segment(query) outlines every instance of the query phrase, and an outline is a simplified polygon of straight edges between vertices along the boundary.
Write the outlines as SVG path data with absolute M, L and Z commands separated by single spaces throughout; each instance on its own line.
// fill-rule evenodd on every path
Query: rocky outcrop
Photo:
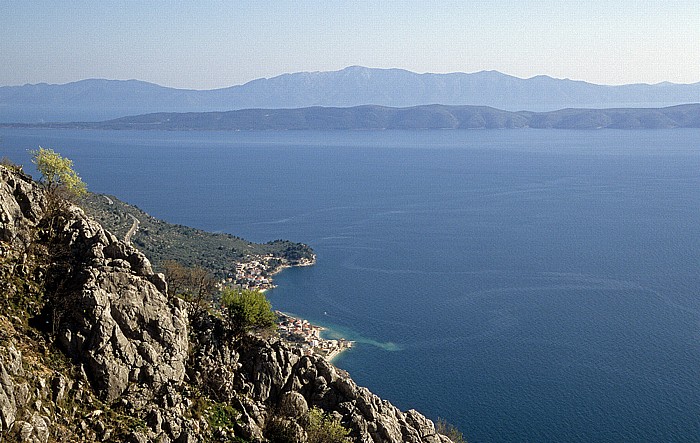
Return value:
M 42 219 L 46 208 L 41 190 L 27 177 L 1 167 L 0 210 L 0 236 L 6 242 L 30 235 L 31 228 L 39 230 L 35 235 L 47 244 L 50 257 L 46 278 L 50 285 L 53 329 L 67 354 L 84 365 L 88 377 L 105 400 L 110 402 L 118 398 L 131 383 L 146 384 L 156 389 L 168 382 L 182 383 L 188 347 L 188 324 L 187 311 L 182 300 L 167 297 L 164 276 L 154 273 L 147 258 L 136 249 L 122 242 L 86 216 L 78 206 L 70 206 L 54 212 L 49 223 Z
M 303 416 L 310 406 L 317 406 L 339 418 L 342 424 L 350 430 L 353 441 L 370 443 L 389 442 L 393 443 L 408 442 L 448 443 L 450 439 L 437 433 L 433 422 L 414 410 L 404 412 L 355 383 L 345 371 L 340 370 L 321 357 L 301 355 L 298 350 L 292 350 L 279 340 L 266 340 L 249 337 L 237 342 L 232 341 L 223 321 L 209 316 L 198 320 L 199 327 L 194 328 L 197 353 L 193 355 L 190 366 L 190 380 L 201 386 L 203 390 L 223 401 L 234 403 L 243 411 L 243 434 L 250 437 L 261 435 L 270 417 L 280 413 L 293 417 Z M 239 402 L 240 394 L 244 394 L 251 402 Z
M 0 437 L 12 435 L 17 441 L 46 442 L 50 434 L 56 438 L 59 421 L 57 401 L 70 392 L 74 403 L 80 405 L 80 398 L 97 397 L 107 405 L 115 404 L 134 417 L 146 416 L 156 410 L 159 418 L 152 429 L 137 432 L 149 441 L 161 434 L 161 441 L 173 440 L 191 428 L 184 417 L 186 408 L 181 394 L 189 346 L 187 309 L 184 301 L 166 296 L 167 286 L 162 275 L 154 273 L 148 259 L 136 249 L 122 242 L 86 216 L 79 207 L 53 202 L 28 176 L 0 165 L 0 281 L 7 304 L 10 292 L 18 294 L 14 303 L 31 288 L 42 294 L 43 309 L 32 312 L 17 312 L 15 319 L 0 317 Z M 37 339 L 51 338 L 73 362 L 76 374 L 58 376 L 36 374 L 53 366 L 45 351 L 35 354 Z M 90 442 L 115 433 L 99 418 L 94 420 L 77 421 L 78 433 Z M 27 320 L 45 333 L 32 329 L 21 332 Z M 29 372 L 23 370 L 31 361 L 38 364 Z M 29 350 L 29 354 L 18 351 L 20 343 Z M 38 337 L 27 337 L 26 332 L 31 332 Z M 90 410 L 92 400 L 83 405 Z M 168 398 L 170 404 L 160 405 Z
M 18 389 L 14 382 L 14 377 L 23 376 L 23 369 L 21 363 L 21 353 L 13 346 L 3 346 L 0 361 L 0 432 L 7 430 L 14 424 L 17 414 L 17 400 L 14 392 Z
M 68 383 L 68 379 L 42 362 L 35 359 L 36 354 L 31 356 L 25 355 L 18 347 L 19 342 L 4 336 L 0 346 L 0 441 L 40 443 L 46 443 L 52 439 L 60 441 L 65 439 L 65 422 L 74 416 L 74 412 L 65 409 L 69 388 L 75 393 L 80 391 L 81 383 Z M 8 325 L 3 323 L 3 333 L 7 332 Z M 14 328 L 9 325 L 9 331 Z
M 403 412 L 358 385 L 348 375 L 320 357 L 303 356 L 273 338 L 236 337 L 224 318 L 198 309 L 188 303 L 167 295 L 167 286 L 162 275 L 154 273 L 148 258 L 89 219 L 79 207 L 66 204 L 58 208 L 29 177 L 0 165 L 0 303 L 10 311 L 0 313 L 0 440 L 44 443 L 50 441 L 106 441 L 195 443 L 243 438 L 249 441 L 268 441 L 276 426 L 285 428 L 287 441 L 307 441 L 303 423 L 311 408 L 320 408 L 349 429 L 353 442 L 449 443 L 450 439 L 437 433 L 434 424 L 416 411 Z M 29 293 L 34 304 L 16 303 Z
M 13 346 L 9 346 L 0 348 L 3 357 L 0 361 L 0 436 L 3 431 L 11 438 L 32 443 L 44 443 L 48 441 L 50 434 L 50 428 L 52 421 L 49 416 L 51 412 L 39 406 L 36 410 L 19 418 L 18 411 L 27 407 L 30 401 L 34 399 L 41 405 L 41 398 L 50 398 L 49 387 L 43 378 L 38 386 L 44 385 L 44 397 L 41 391 L 35 392 L 30 392 L 29 384 L 26 379 L 36 377 L 36 374 L 26 374 L 22 366 L 22 353 Z
M 45 198 L 43 192 L 37 187 L 29 176 L 17 171 L 13 171 L 5 167 L 0 167 L 0 240 L 7 245 L 15 244 L 21 240 L 29 241 L 24 236 L 29 232 L 31 227 L 36 226 L 42 218 L 44 214 Z
M 170 382 L 179 383 L 183 380 L 188 347 L 188 324 L 187 311 L 182 300 L 167 297 L 163 275 L 154 274 L 148 259 L 135 249 L 119 240 L 96 223 L 86 218 L 81 209 L 72 206 L 58 229 L 58 243 L 83 260 L 79 269 L 80 288 L 66 296 L 70 307 L 59 327 L 59 342 L 70 356 L 82 361 L 90 378 L 105 400 L 110 402 L 118 398 L 131 383 L 145 384 L 156 390 Z

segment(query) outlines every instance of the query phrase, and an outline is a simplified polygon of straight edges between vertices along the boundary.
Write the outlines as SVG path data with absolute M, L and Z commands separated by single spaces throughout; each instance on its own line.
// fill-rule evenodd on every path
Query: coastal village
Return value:
M 278 317 L 278 331 L 282 340 L 294 348 L 300 349 L 303 355 L 318 355 L 323 357 L 329 361 L 331 361 L 341 353 L 354 345 L 354 342 L 340 338 L 339 340 L 331 339 L 325 339 L 321 337 L 321 332 L 324 328 L 313 325 L 306 320 L 301 319 L 290 316 L 279 311 L 275 311 Z
M 344 351 L 351 348 L 355 342 L 343 339 L 326 339 L 320 336 L 324 328 L 312 324 L 307 320 L 296 318 L 279 311 L 275 311 L 278 318 L 277 329 L 281 339 L 291 347 L 298 349 L 305 355 L 319 355 L 330 361 Z M 236 286 L 246 289 L 264 291 L 276 287 L 273 283 L 272 276 L 288 266 L 312 266 L 315 262 L 315 255 L 310 258 L 302 258 L 292 264 L 283 262 L 277 257 L 270 254 L 263 256 L 248 256 L 245 261 L 237 263 L 235 268 L 221 284 Z
M 246 257 L 244 261 L 240 262 L 235 265 L 235 269 L 229 270 L 227 278 L 222 282 L 226 285 L 234 285 L 245 289 L 258 290 L 264 291 L 275 287 L 272 281 L 272 276 L 288 266 L 312 266 L 315 262 L 315 254 L 310 258 L 303 257 L 293 263 L 289 263 L 281 260 L 272 254 L 268 254 L 263 256 L 259 255 Z

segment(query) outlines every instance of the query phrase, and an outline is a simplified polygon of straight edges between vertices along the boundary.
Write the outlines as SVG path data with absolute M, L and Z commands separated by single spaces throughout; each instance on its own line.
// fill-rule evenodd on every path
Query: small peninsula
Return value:
M 187 267 L 198 266 L 207 270 L 224 283 L 235 285 L 248 289 L 266 290 L 273 287 L 272 276 L 284 268 L 291 266 L 307 266 L 315 263 L 316 257 L 312 249 L 307 245 L 284 240 L 277 240 L 261 244 L 250 242 L 234 235 L 222 233 L 211 233 L 182 225 L 174 224 L 153 217 L 137 207 L 124 202 L 115 197 L 101 194 L 89 194 L 81 203 L 87 214 L 99 222 L 107 229 L 119 237 L 128 240 L 146 254 L 157 269 L 162 271 L 166 261 L 175 261 Z

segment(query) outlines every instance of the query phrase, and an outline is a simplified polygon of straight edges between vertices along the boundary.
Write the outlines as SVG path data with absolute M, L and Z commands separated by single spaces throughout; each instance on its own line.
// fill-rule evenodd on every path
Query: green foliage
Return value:
M 306 434 L 306 443 L 347 443 L 351 441 L 349 437 L 349 430 L 342 426 L 339 420 L 317 407 L 313 407 L 302 417 L 299 419 L 297 424 L 293 419 L 284 417 L 284 414 L 280 415 L 273 415 L 266 424 L 265 430 L 265 434 L 269 442 L 274 443 L 295 443 L 299 442 L 302 436 L 298 434 L 300 425 Z
M 265 427 L 265 435 L 270 443 L 296 443 L 299 441 L 299 437 L 295 431 L 295 424 L 288 419 L 277 416 L 270 417 Z
M 305 429 L 307 433 L 308 443 L 343 443 L 350 442 L 349 436 L 349 430 L 343 427 L 339 420 L 324 412 L 320 409 L 316 407 L 312 407 L 309 411 L 305 419 Z
M 271 266 L 287 261 L 293 264 L 296 256 L 308 260 L 313 259 L 313 251 L 308 246 L 287 241 L 276 241 L 263 244 L 252 243 L 235 236 L 223 233 L 210 233 L 180 225 L 172 224 L 152 217 L 137 207 L 124 203 L 115 197 L 88 193 L 87 197 L 81 201 L 81 205 L 90 216 L 94 218 L 112 233 L 122 238 L 131 228 L 133 221 L 129 214 L 140 220 L 139 228 L 132 238 L 132 242 L 147 256 L 156 269 L 166 273 L 165 264 L 167 260 L 174 260 L 186 267 L 203 267 L 218 278 L 230 277 L 237 263 L 244 263 L 260 257 L 272 256 Z
M 457 443 L 467 443 L 462 433 L 453 425 L 449 423 L 444 419 L 438 418 L 436 425 L 436 432 L 443 435 L 447 436 L 452 442 Z
M 63 157 L 51 149 L 45 149 L 39 146 L 39 149 L 31 151 L 32 161 L 36 166 L 42 177 L 41 181 L 47 191 L 53 195 L 62 191 L 63 197 L 70 198 L 78 198 L 84 196 L 87 192 L 87 186 L 73 169 L 73 161 Z
M 253 330 L 257 330 L 272 329 L 276 322 L 276 315 L 272 312 L 270 303 L 262 292 L 254 290 L 235 288 L 225 288 L 222 292 L 221 302 L 223 307 L 227 310 L 229 320 L 235 332 L 240 335 Z
M 230 405 L 223 403 L 214 403 L 209 409 L 207 416 L 207 421 L 212 428 L 232 428 L 235 424 L 240 413 Z

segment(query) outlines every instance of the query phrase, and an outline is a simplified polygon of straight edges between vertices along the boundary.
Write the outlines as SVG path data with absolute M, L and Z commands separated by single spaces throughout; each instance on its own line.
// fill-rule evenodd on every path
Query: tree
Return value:
M 55 227 L 65 222 L 70 215 L 66 211 L 69 206 L 67 201 L 81 197 L 87 193 L 87 188 L 85 184 L 73 169 L 73 162 L 52 150 L 39 147 L 38 151 L 30 151 L 33 162 L 42 176 L 40 183 L 44 190 L 45 202 L 44 215 L 39 225 L 38 235 L 46 249 L 45 259 L 47 268 L 44 273 L 43 284 L 44 293 L 49 296 L 46 301 L 42 315 L 47 317 L 46 325 L 51 327 L 51 334 L 54 335 L 59 331 L 61 323 L 68 309 L 75 301 L 75 296 L 79 289 L 75 285 L 75 267 L 69 251 L 61 240 L 61 232 Z
M 216 279 L 205 269 L 199 266 L 191 267 L 185 267 L 178 262 L 173 260 L 167 260 L 162 264 L 168 285 L 168 291 L 171 296 L 179 296 L 193 303 L 198 311 L 206 309 L 212 296 L 216 290 L 217 285 Z
M 262 292 L 256 290 L 252 290 L 237 288 L 225 288 L 222 292 L 221 303 L 228 313 L 228 317 L 234 331 L 238 336 L 253 330 L 257 330 L 272 329 L 276 323 L 277 317 L 271 309 L 271 305 Z
M 36 165 L 37 169 L 42 176 L 41 182 L 50 197 L 56 197 L 66 198 L 70 199 L 83 197 L 87 192 L 87 186 L 73 169 L 73 161 L 63 157 L 51 149 L 45 149 L 40 146 L 38 150 L 29 151 L 32 156 L 32 162 Z

